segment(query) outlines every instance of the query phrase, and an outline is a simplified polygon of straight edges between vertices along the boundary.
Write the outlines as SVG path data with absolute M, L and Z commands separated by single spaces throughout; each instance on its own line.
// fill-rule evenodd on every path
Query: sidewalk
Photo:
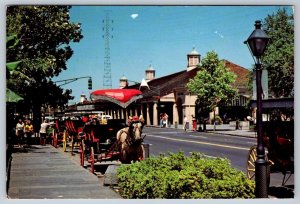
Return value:
M 15 148 L 12 157 L 9 186 L 8 191 L 8 198 L 15 199 L 76 199 L 80 198 L 85 199 L 93 198 L 94 199 L 121 199 L 120 195 L 109 187 L 103 185 L 99 180 L 96 175 L 94 175 L 71 160 L 57 149 L 50 145 L 44 146 L 34 145 L 30 148 Z
M 214 126 L 212 125 L 207 125 L 206 127 L 208 132 L 219 134 L 231 135 L 233 136 L 250 137 L 256 137 L 256 132 L 253 130 L 240 130 L 242 129 L 236 130 L 235 127 L 232 127 L 226 124 L 224 125 L 216 125 L 216 129 L 214 132 Z
M 220 125 L 216 125 L 216 129 L 214 132 L 214 125 L 207 124 L 206 127 L 207 132 L 210 133 L 219 134 L 236 136 L 245 137 L 251 137 L 255 138 L 256 136 L 256 132 L 252 130 L 240 130 L 242 129 L 236 130 L 235 127 L 229 126 L 228 124 Z M 183 130 L 183 125 L 179 125 L 178 124 L 177 129 Z M 166 127 L 168 128 L 175 129 L 175 126 L 173 125 L 170 126 L 172 127 Z M 154 127 L 159 128 L 159 126 L 148 126 L 150 127 Z M 186 131 L 193 131 L 191 128 Z

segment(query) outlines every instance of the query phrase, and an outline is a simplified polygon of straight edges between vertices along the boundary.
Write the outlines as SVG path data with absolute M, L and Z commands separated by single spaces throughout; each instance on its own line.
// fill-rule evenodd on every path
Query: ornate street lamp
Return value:
M 263 55 L 268 43 L 269 38 L 265 32 L 261 28 L 261 21 L 257 20 L 255 23 L 255 29 L 244 43 L 247 45 L 252 55 L 255 62 L 256 77 L 257 97 L 257 109 L 256 113 L 257 135 L 257 158 L 255 162 L 255 184 L 256 182 L 255 194 L 257 198 L 268 198 L 267 166 L 268 164 L 265 158 L 265 150 L 263 142 L 262 129 L 262 96 L 263 92 L 262 91 L 261 78 L 262 74 L 261 57 Z

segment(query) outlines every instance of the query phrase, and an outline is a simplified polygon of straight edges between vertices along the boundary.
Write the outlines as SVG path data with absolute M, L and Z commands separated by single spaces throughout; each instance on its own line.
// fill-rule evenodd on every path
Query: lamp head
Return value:
M 261 22 L 262 21 L 259 20 L 255 21 L 255 29 L 244 43 L 247 44 L 253 56 L 259 58 L 263 55 L 268 43 L 270 38 L 267 35 L 261 28 Z

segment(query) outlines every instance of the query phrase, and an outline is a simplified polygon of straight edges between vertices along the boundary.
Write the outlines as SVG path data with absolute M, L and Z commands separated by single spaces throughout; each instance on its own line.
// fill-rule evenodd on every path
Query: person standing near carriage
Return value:
M 46 144 L 47 128 L 51 125 L 49 124 L 47 119 L 46 118 L 42 124 L 41 123 L 40 134 L 40 145 L 46 145 Z
M 24 136 L 26 139 L 27 145 L 30 146 L 31 144 L 31 139 L 34 133 L 33 124 L 32 124 L 30 119 L 27 119 L 24 126 L 24 131 L 25 135 Z
M 17 124 L 16 125 L 16 142 L 19 147 L 21 147 L 23 145 L 24 131 L 24 124 L 22 119 L 19 119 Z

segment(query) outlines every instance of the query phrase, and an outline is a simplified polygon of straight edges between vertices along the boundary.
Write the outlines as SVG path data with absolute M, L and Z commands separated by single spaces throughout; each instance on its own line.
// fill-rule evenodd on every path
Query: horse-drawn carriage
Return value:
M 293 105 L 293 99 L 289 99 L 283 98 L 284 99 L 279 99 L 263 100 L 263 112 L 270 117 L 268 121 L 264 121 L 262 126 L 263 132 L 263 140 L 264 146 L 267 150 L 266 157 L 267 162 L 268 160 L 267 172 L 268 186 L 270 183 L 270 173 L 280 172 L 284 175 L 282 183 L 283 186 L 294 172 L 294 123 L 293 116 L 294 112 Z M 255 178 L 255 162 L 257 157 L 256 146 L 252 146 L 249 152 L 247 162 L 247 176 L 250 180 Z
M 100 163 L 106 161 L 113 161 L 118 160 L 123 163 L 128 163 L 131 161 L 136 161 L 144 159 L 144 148 L 142 142 L 143 142 L 141 134 L 143 124 L 139 119 L 134 118 L 130 122 L 128 126 L 125 124 L 125 120 L 121 119 L 111 119 L 104 123 L 88 123 L 84 126 L 83 131 L 84 136 L 80 143 L 80 165 L 85 166 L 87 161 L 91 168 L 91 172 L 95 172 L 95 164 Z
M 143 117 L 133 116 L 128 121 L 125 119 L 111 119 L 95 118 L 84 122 L 84 124 L 78 124 L 72 129 L 72 123 L 66 125 L 68 130 L 67 133 L 73 135 L 73 139 L 77 139 L 79 146 L 80 164 L 83 166 L 89 164 L 91 168 L 91 172 L 95 172 L 95 164 L 100 162 L 118 160 L 123 163 L 129 163 L 132 161 L 144 160 L 145 154 L 143 143 L 142 130 L 144 123 Z M 92 98 L 99 100 L 107 104 L 116 104 L 124 108 L 125 108 L 134 101 L 141 97 L 141 93 L 139 90 L 127 89 L 109 89 L 107 90 L 102 90 L 96 91 L 91 94 Z

